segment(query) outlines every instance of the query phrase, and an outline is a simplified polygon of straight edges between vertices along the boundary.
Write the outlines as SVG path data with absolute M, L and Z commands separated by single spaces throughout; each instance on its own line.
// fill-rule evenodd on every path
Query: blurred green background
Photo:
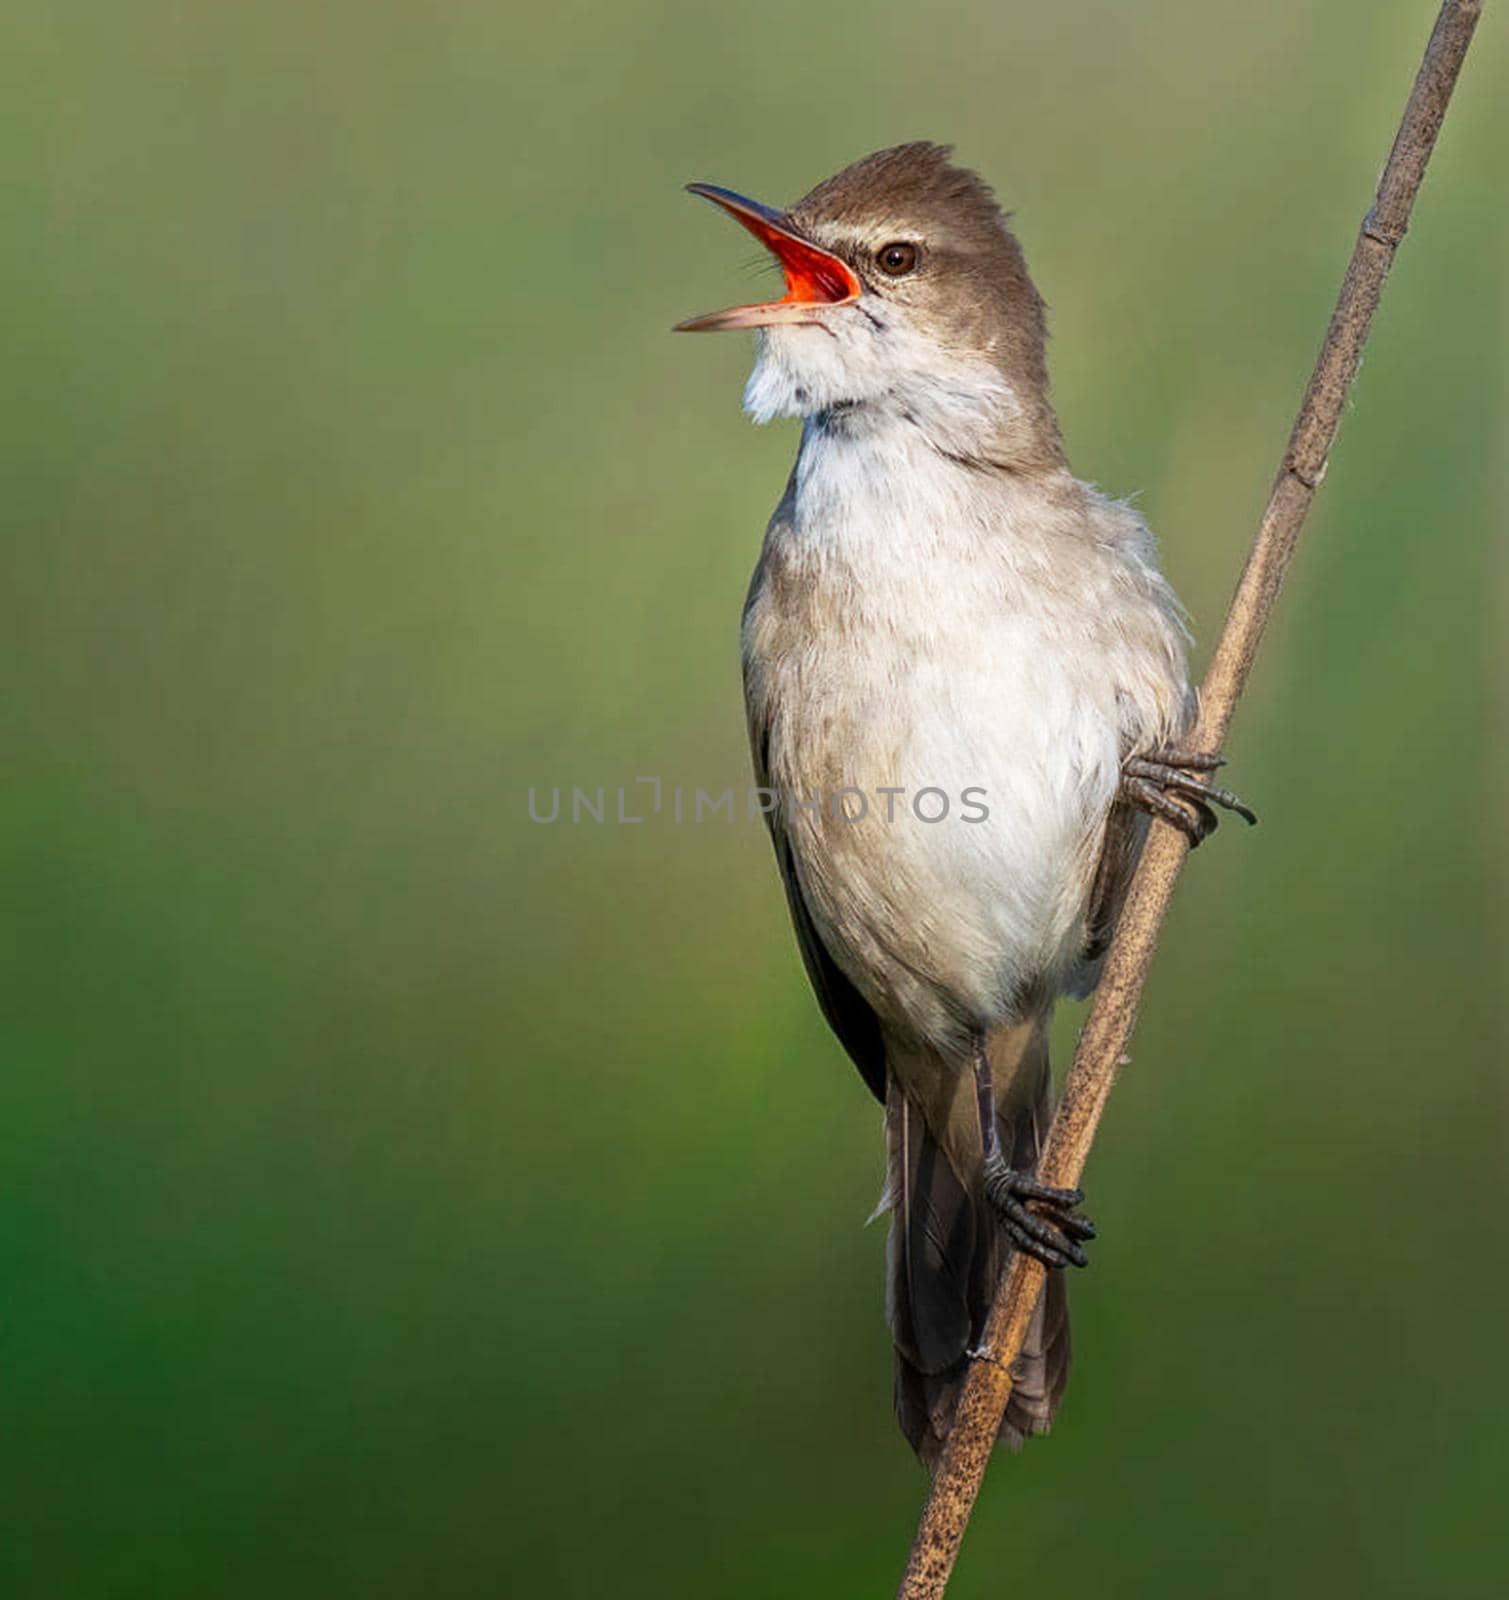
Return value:
M 1209 647 L 1432 18 L 1429 0 L 817 6 L 330 4 L 194 5 L 18 7 L 5 26 L 4 428 L 8 518 L 0 1364 L 1 1593 L 18 1596 L 883 1596 L 897 1578 L 925 1481 L 892 1426 L 881 1288 L 879 1116 L 807 996 L 762 831 L 742 824 L 531 825 L 527 786 L 746 782 L 735 626 L 759 535 L 795 448 L 790 424 L 755 433 L 737 413 L 749 342 L 669 338 L 673 320 L 747 295 L 750 242 L 679 188 L 704 177 L 781 203 L 867 149 L 917 136 L 954 141 L 1008 202 L 1053 315 L 1055 389 L 1076 470 L 1141 501 Z M 1506 318 L 1509 92 L 1502 25 L 1491 6 L 1394 276 L 1304 552 L 1232 743 L 1235 779 L 1265 819 L 1204 849 L 1181 892 L 1089 1181 L 1103 1239 L 1075 1290 L 1077 1370 L 1056 1434 L 992 1471 L 951 1594 L 1487 1597 L 1504 1593 L 1504 1099 Z

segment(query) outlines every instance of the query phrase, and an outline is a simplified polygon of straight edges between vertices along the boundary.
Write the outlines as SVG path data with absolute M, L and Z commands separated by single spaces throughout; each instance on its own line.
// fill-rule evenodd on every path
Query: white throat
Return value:
M 851 436 L 869 428 L 891 431 L 893 424 L 922 435 L 937 451 L 966 458 L 986 453 L 990 442 L 1022 415 L 1022 403 L 997 366 L 985 360 L 961 358 L 921 335 L 891 310 L 872 311 L 857 304 L 817 325 L 769 328 L 758 335 L 756 361 L 744 392 L 744 410 L 759 424 L 784 416 L 843 419 Z

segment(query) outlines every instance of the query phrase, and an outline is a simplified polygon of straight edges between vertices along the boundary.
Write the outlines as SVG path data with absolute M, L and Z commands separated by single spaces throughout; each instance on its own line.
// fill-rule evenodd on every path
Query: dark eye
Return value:
M 915 269 L 918 257 L 917 247 L 909 242 L 895 241 L 882 246 L 876 253 L 876 261 L 881 270 L 889 276 L 904 276 Z

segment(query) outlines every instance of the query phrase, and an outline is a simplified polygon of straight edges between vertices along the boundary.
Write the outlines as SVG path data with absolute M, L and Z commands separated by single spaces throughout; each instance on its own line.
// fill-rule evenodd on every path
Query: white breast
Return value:
M 1029 986 L 1056 986 L 1078 949 L 1083 911 L 1125 748 L 1155 743 L 1181 724 L 1188 698 L 1176 604 L 1151 562 L 1151 541 L 1138 517 L 1065 476 L 1048 485 L 967 467 L 939 453 L 915 427 L 900 419 L 840 432 L 810 423 L 789 495 L 772 524 L 746 618 L 745 645 L 752 723 L 769 729 L 769 766 L 805 895 L 827 946 L 889 1023 L 941 1042 L 964 1026 L 987 1026 L 1012 1015 Z M 789 796 L 829 796 L 844 787 L 872 796 L 866 818 L 850 822 L 792 804 Z M 919 821 L 909 802 L 924 787 L 949 796 L 950 815 L 934 823 Z M 987 820 L 963 821 L 963 791 L 982 791 Z M 904 788 L 888 823 L 876 791 Z

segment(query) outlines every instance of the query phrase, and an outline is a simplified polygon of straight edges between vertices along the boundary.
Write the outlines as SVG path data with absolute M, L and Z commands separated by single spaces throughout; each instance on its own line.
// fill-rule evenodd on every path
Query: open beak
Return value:
M 808 242 L 790 229 L 781 213 L 728 190 L 701 182 L 687 185 L 688 192 L 706 198 L 722 208 L 764 244 L 776 258 L 785 274 L 787 293 L 778 301 L 735 307 L 682 321 L 672 331 L 713 331 L 811 323 L 814 309 L 847 304 L 859 298 L 863 287 L 852 269 L 840 258 Z

